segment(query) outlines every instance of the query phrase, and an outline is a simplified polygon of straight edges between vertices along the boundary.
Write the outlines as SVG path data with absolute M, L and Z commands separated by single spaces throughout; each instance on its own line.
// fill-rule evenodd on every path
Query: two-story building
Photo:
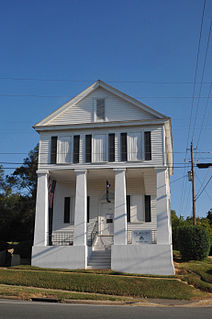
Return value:
M 40 134 L 37 195 L 34 242 L 32 250 L 32 265 L 44 267 L 77 269 L 96 268 L 110 268 L 117 271 L 132 273 L 155 274 L 174 274 L 170 217 L 170 185 L 169 181 L 173 165 L 171 120 L 167 117 L 142 103 L 99 80 L 33 127 Z

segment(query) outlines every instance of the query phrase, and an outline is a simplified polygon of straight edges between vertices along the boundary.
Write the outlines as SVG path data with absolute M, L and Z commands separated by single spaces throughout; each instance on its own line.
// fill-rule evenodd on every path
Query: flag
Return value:
M 49 178 L 48 194 L 49 202 L 49 208 L 53 208 L 53 202 L 55 189 L 56 185 L 56 181 L 52 179 L 51 175 Z

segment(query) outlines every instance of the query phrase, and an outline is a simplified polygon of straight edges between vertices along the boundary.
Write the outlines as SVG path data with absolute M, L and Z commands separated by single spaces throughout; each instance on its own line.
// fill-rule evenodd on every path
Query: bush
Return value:
M 187 226 L 178 227 L 177 234 L 177 239 L 179 247 L 182 257 L 183 260 L 202 260 L 207 257 L 210 249 L 210 242 L 209 235 L 207 231 L 204 227 L 200 226 L 189 225 Z

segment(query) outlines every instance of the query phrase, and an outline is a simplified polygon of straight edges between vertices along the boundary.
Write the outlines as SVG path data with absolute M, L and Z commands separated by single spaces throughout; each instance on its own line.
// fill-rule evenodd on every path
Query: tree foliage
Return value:
M 38 155 L 38 144 L 31 152 L 30 150 L 28 157 L 24 159 L 23 165 L 19 167 L 9 176 L 5 176 L 2 167 L 0 167 L 0 240 L 5 241 L 19 241 L 32 240 L 33 238 L 35 208 L 36 190 L 36 182 L 37 180 L 36 175 Z
M 178 227 L 177 233 L 178 231 L 178 243 L 180 252 L 183 260 L 202 260 L 207 257 L 210 249 L 210 242 L 209 235 L 207 231 L 203 226 L 193 225 L 186 225 Z
M 180 238 L 179 237 L 180 235 L 178 231 L 179 228 L 185 226 L 192 226 L 193 224 L 193 218 L 191 217 L 187 217 L 185 220 L 181 215 L 179 218 L 174 210 L 171 211 L 172 226 L 172 230 L 173 248 L 177 250 L 181 249 L 180 248 L 179 245 Z M 201 226 L 205 229 L 206 229 L 209 235 L 211 245 L 212 243 L 212 224 L 210 218 L 210 211 L 212 214 L 212 211 L 210 210 L 207 215 L 207 217 L 201 217 L 203 218 L 198 217 L 196 220 L 196 222 L 197 226 Z M 212 251 L 212 249 L 210 253 L 211 255 Z

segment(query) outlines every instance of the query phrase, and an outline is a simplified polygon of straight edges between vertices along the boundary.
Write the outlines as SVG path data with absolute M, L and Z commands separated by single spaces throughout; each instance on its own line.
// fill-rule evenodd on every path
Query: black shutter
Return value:
M 105 118 L 105 100 L 103 99 L 97 99 L 96 104 L 96 113 L 97 119 L 101 119 L 104 120 Z
M 149 195 L 145 195 L 145 222 L 151 222 L 151 196 Z
M 65 197 L 64 200 L 64 223 L 70 223 L 70 197 Z
M 52 136 L 51 139 L 51 154 L 50 163 L 52 164 L 56 164 L 57 156 L 57 136 Z
M 75 163 L 79 163 L 79 151 L 80 137 L 79 135 L 75 135 L 74 138 L 74 143 L 73 158 L 73 162 Z
M 110 135 L 109 133 L 108 140 L 108 149 L 109 159 L 108 157 L 109 162 L 114 162 L 115 160 L 115 135 L 116 134 L 112 133 Z
M 90 163 L 91 162 L 92 146 L 92 135 L 86 135 L 86 163 Z
M 127 133 L 121 133 L 121 161 L 127 161 Z
M 144 133 L 145 150 L 145 160 L 150 160 L 152 159 L 151 148 L 151 133 L 150 131 L 147 131 L 145 132 Z
M 131 220 L 130 219 L 130 195 L 128 195 L 126 196 L 127 204 L 127 221 L 129 224 Z
M 90 215 L 90 196 L 87 196 L 87 223 L 89 223 Z

